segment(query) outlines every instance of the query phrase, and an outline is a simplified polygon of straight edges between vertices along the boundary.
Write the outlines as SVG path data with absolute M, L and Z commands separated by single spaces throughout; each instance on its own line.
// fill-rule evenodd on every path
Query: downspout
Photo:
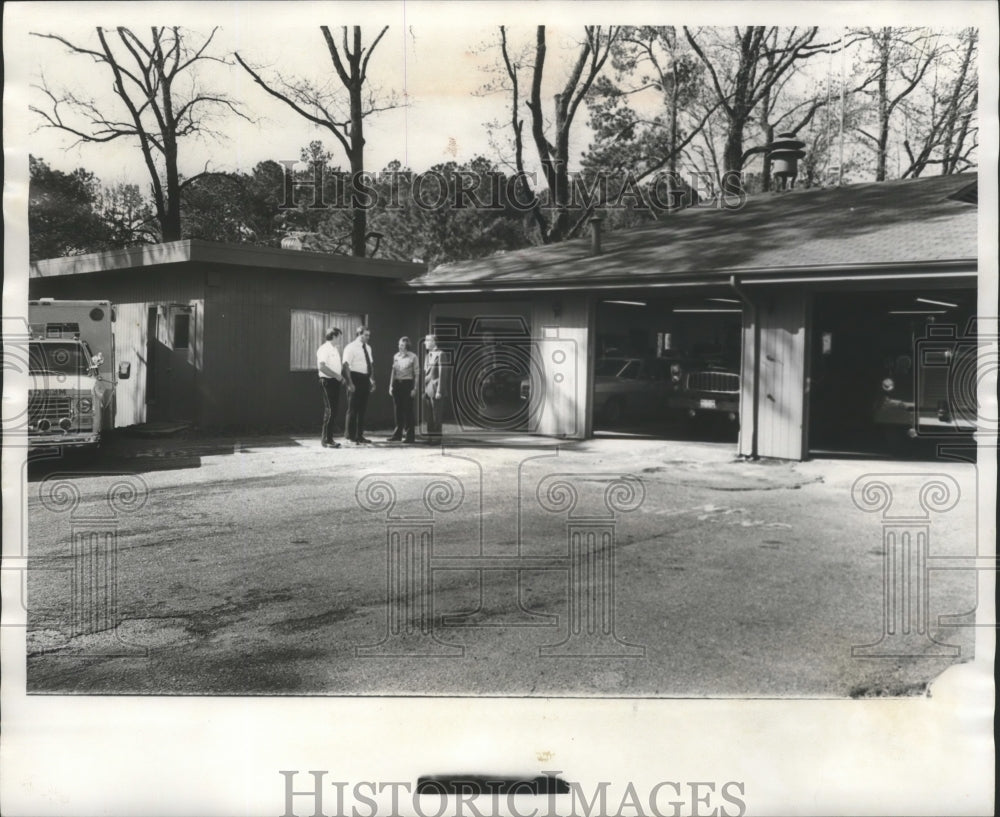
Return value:
M 731 287 L 743 302 L 749 308 L 754 328 L 753 347 L 753 382 L 751 442 L 751 459 L 755 460 L 759 459 L 758 450 L 759 406 L 760 372 L 760 341 L 761 335 L 758 309 L 756 304 L 739 284 L 735 275 L 731 275 L 729 282 Z

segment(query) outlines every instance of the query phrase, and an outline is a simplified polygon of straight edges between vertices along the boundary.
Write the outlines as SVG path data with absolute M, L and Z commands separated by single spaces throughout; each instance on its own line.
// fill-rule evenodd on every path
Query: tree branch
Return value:
M 234 55 L 238 63 L 247 71 L 257 84 L 269 94 L 287 105 L 306 120 L 325 128 L 333 134 L 345 150 L 349 151 L 349 144 L 345 137 L 339 132 L 332 121 L 318 117 L 306 111 L 288 96 L 270 87 L 244 60 L 239 54 L 235 53 Z

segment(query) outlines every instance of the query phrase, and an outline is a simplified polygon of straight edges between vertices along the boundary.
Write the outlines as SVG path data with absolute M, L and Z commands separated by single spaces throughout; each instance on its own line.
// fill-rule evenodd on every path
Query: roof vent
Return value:
M 601 229 L 603 217 L 596 215 L 589 220 L 591 231 L 591 251 L 592 255 L 597 256 L 602 254 L 602 234 Z
M 804 151 L 805 143 L 795 137 L 795 133 L 781 133 L 772 143 L 767 146 L 768 155 L 772 164 L 772 175 L 778 182 L 778 189 L 793 188 L 798 170 L 798 160 L 804 157 Z

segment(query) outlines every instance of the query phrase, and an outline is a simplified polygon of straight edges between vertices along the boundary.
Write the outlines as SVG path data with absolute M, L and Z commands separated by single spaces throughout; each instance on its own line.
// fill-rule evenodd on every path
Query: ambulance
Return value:
M 114 308 L 109 301 L 58 300 L 44 298 L 29 302 L 29 363 L 28 436 L 29 448 L 92 449 L 99 445 L 102 435 L 114 428 L 116 404 L 115 393 L 117 382 L 130 376 L 130 363 L 124 362 L 116 366 L 114 346 Z

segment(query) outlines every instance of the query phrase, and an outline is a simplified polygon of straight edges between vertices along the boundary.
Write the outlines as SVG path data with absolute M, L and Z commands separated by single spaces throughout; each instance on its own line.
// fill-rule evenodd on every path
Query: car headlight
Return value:
M 78 400 L 78 411 L 82 414 L 88 414 L 93 412 L 93 402 L 91 398 L 82 398 Z
M 882 380 L 882 388 L 885 392 L 889 392 L 893 391 L 895 385 L 893 379 L 888 377 Z

